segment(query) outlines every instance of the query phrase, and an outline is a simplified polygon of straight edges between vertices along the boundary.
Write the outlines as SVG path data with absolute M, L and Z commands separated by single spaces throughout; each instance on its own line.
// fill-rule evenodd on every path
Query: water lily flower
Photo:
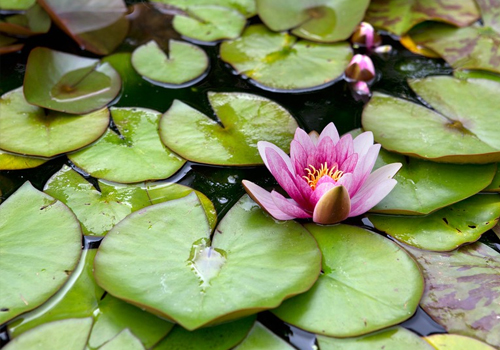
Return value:
M 366 55 L 358 54 L 354 55 L 345 71 L 345 75 L 348 80 L 353 81 L 361 81 L 368 82 L 372 80 L 375 76 L 375 69 L 372 60 Z
M 363 214 L 381 201 L 393 188 L 397 182 L 392 178 L 400 168 L 402 163 L 393 163 L 382 167 L 371 173 L 381 146 L 374 143 L 372 132 L 365 132 L 354 139 L 349 133 L 340 138 L 337 130 L 332 122 L 319 135 L 315 132 L 308 134 L 298 127 L 290 148 L 290 157 L 278 147 L 271 143 L 263 141 L 258 142 L 259 152 L 266 166 L 282 188 L 286 191 L 291 198 L 287 198 L 275 191 L 269 192 L 249 181 L 243 179 L 243 184 L 248 194 L 266 211 L 277 220 L 288 220 L 298 218 L 311 218 L 315 222 L 321 224 L 335 224 L 347 218 Z
M 365 47 L 369 50 L 381 45 L 381 38 L 375 30 L 372 25 L 366 22 L 361 22 L 358 26 L 353 33 L 351 37 L 351 41 L 354 46 L 361 47 Z

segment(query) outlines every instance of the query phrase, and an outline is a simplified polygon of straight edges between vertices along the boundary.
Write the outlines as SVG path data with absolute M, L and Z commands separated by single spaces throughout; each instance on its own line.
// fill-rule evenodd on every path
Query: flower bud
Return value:
M 374 29 L 372 25 L 366 22 L 361 22 L 355 30 L 351 38 L 351 43 L 356 47 L 365 47 L 369 50 L 373 49 L 381 44 L 381 39 Z
M 374 78 L 375 74 L 375 69 L 372 61 L 367 55 L 356 54 L 351 60 L 346 70 L 345 71 L 345 75 L 348 80 L 353 81 L 362 81 L 366 82 L 370 81 Z
M 363 96 L 369 96 L 371 93 L 370 89 L 367 83 L 362 81 L 357 81 L 359 82 L 355 82 L 351 83 L 351 87 L 354 92 L 358 95 Z

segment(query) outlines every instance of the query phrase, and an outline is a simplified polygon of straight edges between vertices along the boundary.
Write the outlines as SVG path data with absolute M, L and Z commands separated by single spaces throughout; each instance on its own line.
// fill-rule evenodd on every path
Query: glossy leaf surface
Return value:
M 129 329 L 126 329 L 121 332 L 114 338 L 99 348 L 99 350 L 145 350 L 143 344 L 134 335 Z
M 41 158 L 29 157 L 18 155 L 13 154 L 0 151 L 0 170 L 15 170 L 33 168 L 38 166 L 46 162 L 48 160 Z
M 427 342 L 433 346 L 437 350 L 493 350 L 496 349 L 476 339 L 468 337 L 455 334 L 435 334 L 424 338 Z
M 189 10 L 193 6 L 203 6 L 207 5 L 227 7 L 237 10 L 241 13 L 247 17 L 251 17 L 256 14 L 256 7 L 255 0 L 159 0 L 159 2 L 170 5 L 174 6 L 183 10 Z
M 247 336 L 234 350 L 292 350 L 296 348 L 294 348 L 282 339 L 273 333 L 259 322 L 255 322 L 254 326 L 252 328 Z
M 500 192 L 500 166 L 497 169 L 497 171 L 492 181 L 488 187 L 486 187 L 485 191 L 488 192 Z M 500 165 L 498 163 L 497 166 Z
M 0 0 L 0 9 L 5 10 L 26 10 L 33 6 L 36 2 L 36 0 Z

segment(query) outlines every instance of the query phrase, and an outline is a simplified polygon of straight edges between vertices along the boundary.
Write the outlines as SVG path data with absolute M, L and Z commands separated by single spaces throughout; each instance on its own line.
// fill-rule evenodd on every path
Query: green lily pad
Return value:
M 424 338 L 427 342 L 433 346 L 437 350 L 494 350 L 496 349 L 476 339 L 460 335 L 454 334 L 435 334 Z
M 125 16 L 127 9 L 123 0 L 91 1 L 86 1 L 76 2 L 72 0 L 39 0 L 38 2 L 49 14 L 54 22 L 66 33 L 72 37 L 80 47 L 99 55 L 106 55 L 112 53 L 125 38 L 129 28 L 129 24 Z
M 228 212 L 215 231 L 214 236 L 210 241 L 211 230 L 199 201 L 193 193 L 183 198 L 155 205 L 133 213 L 116 225 L 103 240 L 95 261 L 95 274 L 98 284 L 111 294 L 178 323 L 189 330 L 234 319 L 275 307 L 286 298 L 303 292 L 311 287 L 319 273 L 320 253 L 314 240 L 300 225 L 292 221 L 277 223 L 260 209 L 258 205 L 245 196 Z
M 3 349 L 6 350 L 25 350 L 29 349 L 46 350 L 66 349 L 79 350 L 84 350 L 86 346 L 88 335 L 92 326 L 92 318 L 71 318 L 42 325 L 10 341 Z
M 408 254 L 391 241 L 377 234 L 355 227 L 346 225 L 324 226 L 313 224 L 304 225 L 317 240 L 323 256 L 322 273 L 314 286 L 307 292 L 285 301 L 281 306 L 273 311 L 282 320 L 295 326 L 314 333 L 338 337 L 350 337 L 364 334 L 397 324 L 411 317 L 417 308 L 423 289 L 423 279 L 417 265 Z
M 342 1 L 334 0 L 322 0 L 311 2 L 299 0 L 256 0 L 258 13 L 262 21 L 273 31 L 281 31 L 293 28 L 292 33 L 297 36 L 310 40 L 321 42 L 331 42 L 344 40 L 348 38 L 362 19 L 370 1 L 366 0 L 346 0 Z
M 421 249 L 437 251 L 450 251 L 463 244 L 476 241 L 484 233 L 496 225 L 500 216 L 500 194 L 479 194 L 439 210 L 427 216 L 391 216 L 369 215 L 370 220 L 376 228 L 387 233 L 399 241 Z
M 484 191 L 489 192 L 500 192 L 500 164 L 497 164 L 497 171 L 492 181 L 489 186 L 484 189 Z
M 253 326 L 248 335 L 234 350 L 294 350 L 295 348 L 290 345 L 282 339 L 273 333 L 259 322 L 255 322 L 254 326 Z
M 51 197 L 35 189 L 30 183 L 27 182 L 5 201 L 0 205 L 0 243 L 0 269 L 3 288 L 0 294 L 0 324 L 5 322 L 24 312 L 34 309 L 51 297 L 64 283 L 68 279 L 68 275 L 76 265 L 81 253 L 81 231 L 77 220 L 71 212 L 65 205 Z
M 73 211 L 80 222 L 84 235 L 104 235 L 117 223 L 131 213 L 147 206 L 183 197 L 195 191 L 208 217 L 211 228 L 215 228 L 217 217 L 213 204 L 205 195 L 188 187 L 173 183 L 162 182 L 144 183 L 129 185 L 114 183 L 98 180 L 99 191 L 79 174 L 67 166 L 63 166 L 61 170 L 52 176 L 47 182 L 44 189 L 46 193 L 63 202 Z
M 18 88 L 3 95 L 0 100 L 0 133 L 2 137 L 0 141 L 0 148 L 6 151 L 28 155 L 47 157 L 51 157 L 81 148 L 97 140 L 107 129 L 109 122 L 109 112 L 106 108 L 84 115 L 71 115 L 64 113 L 52 111 L 47 112 L 42 108 L 29 104 L 24 97 L 22 88 Z
M 476 79 L 462 80 L 445 76 L 435 76 L 430 78 L 410 80 L 409 84 L 420 96 L 432 106 L 434 110 L 408 101 L 382 94 L 376 93 L 364 109 L 362 119 L 363 129 L 373 131 L 375 140 L 381 143 L 384 148 L 408 155 L 440 162 L 463 163 L 488 163 L 500 161 L 500 124 L 496 122 L 496 115 L 500 107 L 497 91 L 500 91 L 500 84 L 490 80 Z
M 402 327 L 394 327 L 388 329 L 353 338 L 334 338 L 318 335 L 317 338 L 320 350 L 370 350 L 374 349 L 395 350 L 399 350 L 403 349 L 408 350 L 432 350 L 432 347 L 423 339 L 414 333 Z
M 138 73 L 147 78 L 156 82 L 164 83 L 174 85 L 168 87 L 183 87 L 191 85 L 197 82 L 202 78 L 208 67 L 209 60 L 205 52 L 196 46 L 188 43 L 172 40 L 170 40 L 168 57 L 161 49 L 155 41 L 151 41 L 146 44 L 140 46 L 133 52 L 131 60 L 134 67 Z
M 48 159 L 29 157 L 2 152 L 0 149 L 0 170 L 16 170 L 32 168 L 39 166 L 45 163 Z
M 490 184 L 495 173 L 495 164 L 474 165 L 436 163 L 414 158 L 407 157 L 381 149 L 374 168 L 377 169 L 387 164 L 399 162 L 404 165 L 395 176 L 397 184 L 387 197 L 374 207 L 370 212 L 393 214 L 405 214 L 414 215 L 427 214 L 469 197 L 482 190 Z
M 160 342 L 153 350 L 170 350 L 174 349 L 193 350 L 227 350 L 232 348 L 243 340 L 255 322 L 255 317 L 249 317 L 235 321 L 215 326 L 202 328 L 194 331 L 189 331 L 179 326 L 175 326 L 165 339 Z
M 2 10 L 6 10 L 21 11 L 26 10 L 33 6 L 36 2 L 36 0 L 0 0 L 0 9 Z
M 256 7 L 255 0 L 157 0 L 158 2 L 176 7 L 185 11 L 189 10 L 193 6 L 200 6 L 209 5 L 226 7 L 237 10 L 247 18 L 254 16 L 256 13 Z
M 12 53 L 19 51 L 24 47 L 24 43 L 19 43 L 17 39 L 12 37 L 10 37 L 0 34 L 0 55 L 2 55 Z
M 365 20 L 374 26 L 400 36 L 408 32 L 411 28 L 420 23 L 426 21 L 439 21 L 451 24 L 460 27 L 468 26 L 476 21 L 481 17 L 474 0 L 444 1 L 411 0 L 409 1 L 387 0 L 372 0 L 366 12 Z
M 116 97 L 121 88 L 121 80 L 119 74 L 107 63 L 100 64 L 99 60 L 81 57 L 41 47 L 37 47 L 31 51 L 28 60 L 24 82 L 24 95 L 29 103 L 42 107 L 63 112 L 77 114 L 88 113 L 103 108 Z
M 182 157 L 195 162 L 219 165 L 259 165 L 264 163 L 257 150 L 257 141 L 270 141 L 287 152 L 294 133 L 298 126 L 295 120 L 283 107 L 272 101 L 260 96 L 242 93 L 222 93 L 208 92 L 208 98 L 219 122 L 208 117 L 202 113 L 182 102 L 175 100 L 170 108 L 162 117 L 159 127 L 160 136 L 164 144 Z
M 404 247 L 417 259 L 422 268 L 425 279 L 425 291 L 420 304 L 428 314 L 449 332 L 473 337 L 479 339 L 496 347 L 500 346 L 500 287 L 500 254 L 483 243 L 475 243 L 451 252 L 430 252 L 408 247 Z
M 352 50 L 346 42 L 334 44 L 323 44 L 299 39 L 285 32 L 281 33 L 273 33 L 263 25 L 259 24 L 247 27 L 240 38 L 230 41 L 222 42 L 220 50 L 220 56 L 222 60 L 230 64 L 238 73 L 250 78 L 260 87 L 277 91 L 308 91 L 322 88 L 328 84 L 333 84 L 344 72 L 352 56 Z
M 0 22 L 0 32 L 1 32 L 13 35 L 25 36 L 29 36 L 46 33 L 49 31 L 51 23 L 50 17 L 43 9 L 40 5 L 36 4 L 31 7 L 23 14 L 14 15 L 4 18 L 6 19 Z
M 99 350 L 145 350 L 143 344 L 134 335 L 129 329 L 125 329 L 114 338 L 99 348 Z
M 200 41 L 209 42 L 225 39 L 233 39 L 239 37 L 246 24 L 246 18 L 239 12 L 228 7 L 216 6 L 189 6 L 186 16 L 176 15 L 173 21 L 173 26 L 175 30 L 184 36 Z
M 158 133 L 158 124 L 161 114 L 153 110 L 142 108 L 111 108 L 111 116 L 120 135 L 109 128 L 103 137 L 91 146 L 77 152 L 68 155 L 69 159 L 78 166 L 94 177 L 111 181 L 126 183 L 142 182 L 148 180 L 168 178 L 183 166 L 186 161 L 167 149 L 161 142 Z

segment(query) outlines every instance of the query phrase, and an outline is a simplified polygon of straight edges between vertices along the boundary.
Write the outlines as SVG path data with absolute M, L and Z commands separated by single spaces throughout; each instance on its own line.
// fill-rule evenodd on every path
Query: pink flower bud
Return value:
M 348 80 L 353 81 L 360 81 L 369 82 L 374 78 L 375 74 L 375 69 L 372 61 L 367 55 L 356 54 L 351 60 L 346 70 L 345 71 L 345 75 Z
M 370 89 L 367 83 L 363 81 L 359 81 L 357 82 L 351 83 L 351 87 L 354 92 L 359 95 L 365 96 L 369 96 L 371 93 Z
M 374 29 L 372 25 L 366 22 L 361 22 L 355 30 L 351 38 L 352 44 L 356 47 L 365 47 L 369 50 L 373 49 L 381 44 L 381 39 Z

